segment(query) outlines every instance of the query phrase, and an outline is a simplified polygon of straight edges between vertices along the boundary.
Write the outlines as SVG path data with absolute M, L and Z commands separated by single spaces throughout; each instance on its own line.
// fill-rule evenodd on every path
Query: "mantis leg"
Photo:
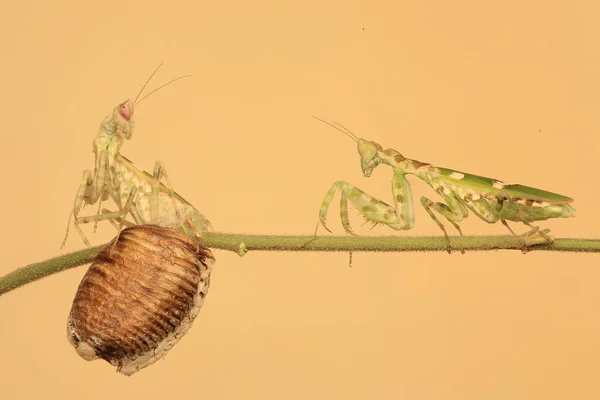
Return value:
M 502 217 L 501 222 L 514 236 L 518 236 L 508 224 L 505 219 L 503 219 Z
M 69 216 L 67 227 L 61 248 L 63 248 L 67 240 L 72 216 L 75 221 L 75 227 L 85 244 L 89 247 L 91 246 L 85 235 L 76 222 L 79 212 L 83 209 L 86 204 L 92 205 L 98 201 L 108 197 L 107 183 L 108 157 L 107 152 L 102 152 L 97 158 L 97 165 L 95 171 L 85 170 L 79 188 L 75 197 L 73 209 Z
M 100 200 L 106 200 L 109 196 L 107 176 L 108 168 L 108 154 L 104 150 L 98 157 L 98 164 L 93 174 L 88 170 L 84 171 L 84 177 L 82 185 L 84 185 L 83 196 L 79 198 L 79 204 L 76 196 L 75 207 L 79 212 L 85 204 L 93 205 Z M 86 180 L 86 175 L 87 177 L 87 183 Z
M 392 227 L 393 229 L 408 230 L 414 226 L 414 208 L 411 188 L 409 183 L 404 174 L 395 173 L 392 179 L 392 189 L 394 204 L 394 208 L 399 227 Z
M 131 211 L 135 220 L 135 216 L 132 205 L 134 197 L 137 192 L 137 188 L 133 188 L 130 192 L 126 203 L 122 210 L 113 212 L 105 210 L 100 214 L 89 216 L 79 217 L 75 217 L 74 221 L 74 225 L 84 240 L 87 246 L 92 247 L 78 224 L 103 221 L 109 220 L 112 224 L 116 219 L 120 224 L 117 229 L 118 229 L 119 235 L 124 225 L 131 225 L 131 223 L 125 220 L 126 215 Z
M 150 200 L 151 208 L 151 219 L 155 220 L 158 215 L 159 211 L 159 199 L 160 187 L 161 183 L 160 180 L 164 177 L 165 185 L 171 198 L 173 206 L 173 209 L 178 220 L 181 220 L 181 216 L 175 198 L 175 193 L 173 189 L 169 178 L 164 165 L 161 161 L 156 161 L 154 168 L 152 186 L 152 199 Z
M 107 200 L 110 194 L 108 186 L 109 181 L 108 172 L 110 168 L 109 157 L 108 151 L 104 150 L 97 150 L 100 154 L 96 156 L 97 164 L 94 172 L 93 183 L 93 188 L 91 189 L 90 198 L 85 201 L 89 204 L 93 204 L 98 200 L 98 209 L 97 214 L 101 214 L 102 201 Z M 95 233 L 97 229 L 97 221 L 93 228 L 93 232 Z
M 116 220 L 121 220 L 123 216 L 123 211 L 116 211 L 112 212 L 107 210 L 107 211 L 100 214 L 89 216 L 85 216 L 76 218 L 77 224 L 84 224 L 88 223 L 109 220 L 113 221 Z
M 123 224 L 121 225 L 129 227 L 136 225 L 134 222 L 129 221 L 124 218 L 120 217 L 116 217 L 108 220 L 114 228 L 118 231 L 120 230 L 120 225 L 119 224 Z M 114 212 L 107 209 L 102 209 L 100 214 L 99 215 L 112 213 Z M 119 222 L 119 223 L 118 225 L 115 221 Z
M 500 192 L 497 198 L 499 209 L 499 213 L 502 214 L 502 209 L 504 206 L 504 202 L 506 201 L 519 211 L 519 219 L 522 223 L 531 228 L 531 230 L 522 235 L 526 243 L 528 242 L 528 238 L 532 238 L 536 234 L 544 238 L 548 244 L 553 244 L 553 240 L 547 233 L 550 231 L 547 229 L 541 230 L 537 227 L 528 222 L 525 217 L 522 217 L 523 212 L 522 210 L 513 198 L 504 191 Z M 504 225 L 514 234 L 515 234 L 513 230 L 509 227 L 504 218 L 501 218 Z M 535 239 L 531 242 L 534 243 Z
M 334 183 L 327 193 L 321 204 L 319 214 L 319 219 L 315 228 L 314 235 L 315 237 L 320 223 L 327 231 L 332 232 L 326 225 L 326 217 L 328 209 L 338 189 L 345 185 L 350 185 L 346 182 L 339 181 Z
M 535 227 L 529 231 L 521 235 L 516 234 L 513 230 L 508 224 L 505 219 L 501 219 L 502 224 L 515 236 L 520 237 L 522 240 L 523 246 L 522 251 L 525 253 L 527 250 L 527 246 L 538 244 L 543 244 L 547 243 L 552 244 L 553 242 L 551 238 L 547 234 L 551 231 L 548 229 L 540 230 L 539 228 Z
M 362 216 L 368 221 L 378 224 L 384 224 L 395 230 L 407 230 L 412 228 L 414 224 L 414 213 L 410 186 L 404 175 L 396 174 L 393 179 L 392 184 L 395 208 L 382 201 L 377 199 L 358 188 L 346 182 L 342 181 L 335 182 L 327 193 L 320 207 L 318 227 L 319 223 L 326 229 L 331 232 L 326 224 L 326 214 L 335 194 L 338 190 L 341 192 L 340 207 L 340 213 L 343 227 L 347 233 L 353 234 L 350 227 L 347 209 L 348 209 L 348 200 L 357 208 Z
M 74 226 L 77 231 L 84 242 L 89 248 L 91 245 L 83 232 L 79 227 L 76 221 L 79 213 L 88 201 L 88 200 L 97 200 L 97 197 L 94 199 L 95 195 L 94 182 L 93 174 L 91 170 L 85 170 L 79 188 L 75 197 L 73 208 L 69 216 L 65 235 L 61 246 L 61 250 L 65 245 L 68 237 L 70 224 L 71 224 L 71 217 L 75 220 Z
M 549 229 L 545 229 L 541 230 L 537 227 L 535 227 L 527 223 L 524 223 L 533 229 L 521 235 L 519 235 L 510 227 L 505 219 L 501 219 L 502 224 L 515 236 L 522 238 L 524 243 L 526 246 L 536 244 L 545 243 L 552 244 L 553 242 L 552 238 L 547 234 L 551 231 Z M 539 239 L 543 239 L 540 243 Z
M 464 203 L 473 213 L 483 220 L 491 224 L 496 223 L 499 219 L 503 225 L 514 235 L 522 238 L 524 246 L 527 246 L 535 244 L 545 243 L 548 241 L 545 237 L 549 230 L 544 230 L 540 231 L 538 228 L 532 227 L 532 230 L 522 235 L 517 234 L 508 224 L 505 218 L 502 217 L 503 213 L 504 201 L 509 202 L 512 206 L 516 207 L 518 206 L 515 201 L 506 194 L 501 193 L 497 198 L 495 203 L 486 201 Z M 543 238 L 543 242 L 539 241 Z M 523 222 L 527 225 L 529 223 Z
M 458 223 L 464 219 L 468 214 L 466 207 L 460 203 L 456 197 L 449 195 L 444 197 L 445 203 L 438 202 L 434 203 L 424 196 L 420 198 L 421 203 L 431 218 L 433 219 L 443 232 L 446 239 L 447 249 L 448 253 L 451 253 L 450 241 L 446 230 L 444 226 L 435 215 L 432 210 L 433 209 L 446 218 L 456 229 L 462 236 L 462 232 Z
M 137 187 L 133 187 L 129 194 L 128 198 L 125 205 L 121 211 L 122 213 L 122 217 L 124 218 L 117 217 L 120 221 L 119 227 L 118 229 L 118 233 L 113 243 L 117 243 L 119 239 L 120 234 L 123 229 L 125 218 L 132 208 L 133 199 L 134 199 L 137 192 Z M 133 212 L 132 215 L 134 215 L 134 219 L 135 219 L 135 215 Z

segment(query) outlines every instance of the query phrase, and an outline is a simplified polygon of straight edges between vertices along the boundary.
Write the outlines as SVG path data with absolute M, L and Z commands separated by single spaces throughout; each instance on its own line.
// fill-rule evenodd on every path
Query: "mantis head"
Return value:
M 162 64 L 162 62 L 155 70 L 139 92 L 134 101 L 128 100 L 118 105 L 113 110 L 113 114 L 107 118 L 112 119 L 111 124 L 107 129 L 112 130 L 111 128 L 116 128 L 116 133 L 121 135 L 126 139 L 130 139 L 134 130 L 134 123 L 133 119 L 134 107 L 142 102 L 146 98 L 157 91 L 173 82 L 191 76 L 189 75 L 181 76 L 170 81 L 140 98 L 140 96 L 151 79 L 158 70 Z
M 377 143 L 360 138 L 358 138 L 357 141 L 358 152 L 359 152 L 361 159 L 361 166 L 363 173 L 365 177 L 370 177 L 372 170 L 378 166 L 380 161 L 378 155 L 378 151 L 381 150 L 381 146 Z
M 126 139 L 130 139 L 133 133 L 134 127 L 134 122 L 132 118 L 134 110 L 134 103 L 130 100 L 128 100 L 116 106 L 113 111 L 113 116 L 117 129 Z
M 382 160 L 379 155 L 382 150 L 382 146 L 375 142 L 359 138 L 348 129 L 342 125 L 335 122 L 331 123 L 320 118 L 314 116 L 312 117 L 328 125 L 341 132 L 352 140 L 357 143 L 358 151 L 361 158 L 361 167 L 365 177 L 370 177 L 373 169 L 377 167 Z

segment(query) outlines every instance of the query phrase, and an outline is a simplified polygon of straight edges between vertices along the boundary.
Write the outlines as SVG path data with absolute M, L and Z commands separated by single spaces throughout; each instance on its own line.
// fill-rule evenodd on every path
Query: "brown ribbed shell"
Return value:
M 151 225 L 141 225 L 123 229 L 118 239 L 108 244 L 98 255 L 87 271 L 78 288 L 68 320 L 68 339 L 85 360 L 101 358 L 116 366 L 118 371 L 126 375 L 130 375 L 160 359 L 185 335 L 202 306 L 209 287 L 211 270 L 215 260 L 210 250 L 187 236 L 172 229 Z

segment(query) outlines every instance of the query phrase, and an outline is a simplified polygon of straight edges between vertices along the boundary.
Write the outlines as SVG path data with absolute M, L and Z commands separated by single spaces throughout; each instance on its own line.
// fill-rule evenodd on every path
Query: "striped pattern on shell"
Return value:
M 124 229 L 121 234 L 101 251 L 89 268 L 78 288 L 68 320 L 68 338 L 80 356 L 87 360 L 101 358 L 116 366 L 118 371 L 126 375 L 130 375 L 160 359 L 185 335 L 202 306 L 209 287 L 211 270 L 215 260 L 210 250 L 200 245 L 193 239 L 175 230 L 154 225 L 140 225 Z

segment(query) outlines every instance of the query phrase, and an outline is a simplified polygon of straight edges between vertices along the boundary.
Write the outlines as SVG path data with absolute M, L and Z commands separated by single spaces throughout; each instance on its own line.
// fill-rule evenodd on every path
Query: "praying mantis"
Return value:
M 79 225 L 85 223 L 104 221 L 108 220 L 120 231 L 124 225 L 134 225 L 125 218 L 130 214 L 136 224 L 151 224 L 175 229 L 197 239 L 202 236 L 202 232 L 212 229 L 210 222 L 193 206 L 173 190 L 163 163 L 156 160 L 153 175 L 139 169 L 128 159 L 119 153 L 124 140 L 128 140 L 132 137 L 134 130 L 133 112 L 134 106 L 158 90 L 175 81 L 189 76 L 179 77 L 159 87 L 138 100 L 142 92 L 163 63 L 161 63 L 146 82 L 133 102 L 129 100 L 119 104 L 112 111 L 102 122 L 98 133 L 93 142 L 93 151 L 95 155 L 95 171 L 85 170 L 70 214 L 64 239 L 61 248 L 66 244 L 72 217 L 75 227 L 85 244 L 90 248 L 90 243 Z M 88 216 L 78 216 L 82 209 L 87 205 L 93 205 L 98 203 L 98 211 L 96 215 Z M 101 208 L 102 202 L 112 198 L 118 207 L 118 211 L 112 211 Z M 115 221 L 121 222 L 118 226 Z
M 385 149 L 378 143 L 358 137 L 341 125 L 330 123 L 314 116 L 314 118 L 340 131 L 356 142 L 361 161 L 362 174 L 367 178 L 379 164 L 390 166 L 394 173 L 392 180 L 393 206 L 375 198 L 347 182 L 341 181 L 335 182 L 329 190 L 321 204 L 315 237 L 319 224 L 330 231 L 325 222 L 328 209 L 337 191 L 341 191 L 340 209 L 341 221 L 344 229 L 348 234 L 353 234 L 349 224 L 348 213 L 348 200 L 352 203 L 366 220 L 376 224 L 384 224 L 395 230 L 408 230 L 412 228 L 415 220 L 412 193 L 406 175 L 413 175 L 424 181 L 443 198 L 444 202 L 434 202 L 423 195 L 420 199 L 422 206 L 444 233 L 447 252 L 451 252 L 450 241 L 445 227 L 435 215 L 434 211 L 445 218 L 462 236 L 462 231 L 458 223 L 468 216 L 469 210 L 484 221 L 492 224 L 500 221 L 513 235 L 517 235 L 508 225 L 507 221 L 520 222 L 532 229 L 522 236 L 525 245 L 538 243 L 540 238 L 552 245 L 552 238 L 547 235 L 549 229 L 541 230 L 530 223 L 536 221 L 574 216 L 576 210 L 570 205 L 572 198 L 551 192 L 517 184 L 506 184 L 502 181 L 435 166 L 427 163 L 407 158 L 394 149 Z

